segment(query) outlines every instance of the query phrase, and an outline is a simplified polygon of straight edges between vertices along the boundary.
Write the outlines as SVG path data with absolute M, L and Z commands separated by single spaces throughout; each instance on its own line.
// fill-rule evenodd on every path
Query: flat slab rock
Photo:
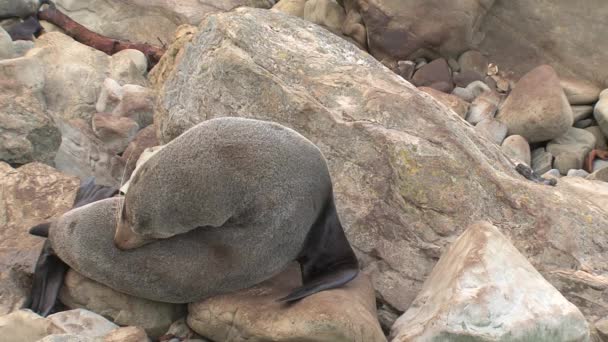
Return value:
M 426 281 L 421 292 L 406 313 L 395 322 L 391 330 L 392 342 L 413 341 L 589 341 L 589 328 L 585 319 L 576 306 L 569 302 L 550 284 L 542 276 L 496 227 L 487 222 L 479 222 L 470 226 L 442 256 Z
M 282 297 L 301 284 L 299 269 L 295 265 L 273 278 L 257 286 L 230 294 L 218 296 L 189 305 L 188 325 L 199 334 L 215 341 L 252 342 L 272 341 L 277 342 L 285 341 L 334 342 L 359 341 L 373 342 L 386 340 L 376 317 L 374 291 L 368 277 L 362 274 L 342 288 L 317 293 L 291 305 L 277 302 L 276 299 Z

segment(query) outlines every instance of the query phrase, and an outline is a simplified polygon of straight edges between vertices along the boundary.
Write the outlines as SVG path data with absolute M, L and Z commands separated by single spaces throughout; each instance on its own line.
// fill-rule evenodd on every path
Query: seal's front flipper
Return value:
M 48 240 L 45 242 L 35 267 L 31 294 L 24 307 L 28 308 L 42 316 L 45 317 L 53 312 L 57 302 L 59 291 L 63 283 L 63 279 L 69 267 L 56 256 Z
M 296 289 L 287 296 L 278 301 L 293 302 L 318 292 L 339 287 L 354 279 L 359 272 L 357 259 L 345 235 L 337 214 L 333 198 L 331 193 L 323 210 L 309 232 L 302 251 L 297 259 L 301 266 L 303 286 Z
M 77 193 L 74 201 L 73 208 L 77 208 L 97 201 L 112 197 L 118 194 L 119 188 L 102 185 L 96 185 L 94 181 L 94 177 L 90 177 L 82 181 Z

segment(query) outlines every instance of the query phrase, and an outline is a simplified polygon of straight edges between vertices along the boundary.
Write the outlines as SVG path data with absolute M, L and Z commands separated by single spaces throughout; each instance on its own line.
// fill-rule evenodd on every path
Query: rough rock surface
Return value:
M 553 156 L 551 153 L 547 152 L 545 147 L 541 147 L 532 151 L 532 164 L 531 166 L 537 174 L 541 175 L 547 172 L 552 169 L 553 161 Z
M 122 153 L 134 138 L 139 129 L 139 125 L 135 121 L 128 117 L 115 116 L 108 113 L 98 113 L 93 116 L 92 121 L 92 128 L 95 134 L 104 144 L 107 149 L 116 154 Z
M 189 25 L 182 25 L 177 28 L 174 34 L 172 43 L 168 47 L 158 63 L 149 73 L 148 76 L 150 87 L 155 90 L 159 90 L 164 85 L 165 81 L 172 71 L 175 65 L 179 60 L 183 54 L 184 49 L 198 31 L 196 26 Z
M 101 337 L 107 334 L 111 331 L 118 328 L 118 326 L 100 315 L 90 311 L 82 309 L 74 309 L 72 310 L 62 311 L 48 316 L 47 318 L 67 333 L 87 337 Z
M 110 332 L 104 336 L 104 342 L 149 342 L 150 340 L 147 335 L 144 329 L 137 327 L 131 326 L 129 327 L 122 327 L 114 330 Z
M 14 49 L 13 42 L 10 36 L 4 29 L 5 28 L 0 27 L 0 60 L 14 58 L 16 54 Z
M 506 137 L 508 128 L 505 124 L 492 118 L 488 118 L 481 121 L 475 126 L 475 131 L 479 134 L 485 137 L 497 145 L 501 145 L 503 141 Z
M 469 224 L 480 219 L 490 220 L 511 236 L 515 244 L 543 274 L 558 270 L 575 270 L 583 264 L 593 275 L 607 272 L 608 216 L 605 209 L 558 183 L 557 188 L 535 184 L 519 175 L 498 147 L 477 136 L 469 125 L 453 115 L 353 45 L 317 26 L 297 18 L 270 11 L 243 9 L 234 12 L 210 16 L 201 25 L 201 32 L 194 39 L 165 85 L 155 117 L 161 143 L 166 143 L 199 121 L 222 116 L 241 116 L 276 121 L 298 131 L 318 145 L 327 158 L 334 185 L 338 210 L 349 239 L 361 258 L 362 266 L 371 275 L 379 300 L 398 310 L 405 310 L 414 298 L 445 245 L 450 242 Z M 580 303 L 593 316 L 602 317 L 608 314 L 608 309 L 593 303 Z M 566 297 L 572 298 L 591 285 L 582 283 L 578 288 L 560 287 Z
M 555 158 L 554 167 L 560 170 L 561 174 L 567 174 L 570 169 L 581 169 L 585 158 L 589 152 L 593 149 L 596 143 L 595 135 L 583 129 L 571 127 L 564 135 L 550 141 L 547 145 L 547 152 L 551 153 Z
M 42 317 L 28 310 L 19 310 L 3 316 L 0 316 L 0 337 L 2 341 L 13 342 L 35 342 L 43 338 L 48 335 L 63 333 L 63 329 L 59 328 L 50 320 Z
M 63 126 L 63 130 L 62 143 L 55 159 L 55 165 L 59 170 L 68 174 L 76 176 L 82 179 L 90 176 L 94 176 L 98 184 L 116 186 L 120 184 L 124 173 L 124 163 L 122 159 L 111 150 L 107 148 L 104 144 L 95 134 L 89 125 L 81 119 L 68 120 Z
M 296 304 L 289 306 L 275 300 L 286 295 L 294 288 L 301 284 L 299 267 L 293 265 L 285 271 L 271 279 L 252 288 L 225 295 L 218 296 L 189 305 L 188 325 L 198 333 L 215 341 L 255 342 L 276 341 L 346 342 L 351 341 L 382 342 L 386 340 L 377 320 L 374 293 L 371 283 L 366 275 L 362 274 L 345 286 L 338 289 L 321 292 L 303 299 Z
M 71 208 L 75 193 L 79 183 L 77 179 L 67 176 L 48 166 L 40 163 L 31 163 L 15 169 L 0 161 L 0 228 L 0 284 L 0 315 L 19 309 L 29 294 L 31 286 L 31 277 L 43 239 L 29 235 L 28 231 L 31 227 L 63 213 Z
M 571 108 L 559 82 L 560 81 L 552 67 L 543 64 L 529 72 L 518 81 L 515 88 L 506 99 L 495 118 L 507 125 L 509 129 L 509 135 L 517 134 L 523 136 L 530 142 L 539 142 L 554 139 L 564 134 L 573 123 L 573 116 Z
M 462 118 L 464 118 L 469 108 L 469 104 L 465 101 L 456 96 L 451 94 L 447 94 L 438 90 L 428 87 L 421 87 L 418 89 L 430 95 L 435 99 L 453 111 Z
M 608 50 L 604 48 L 605 34 L 608 30 L 608 23 L 604 18 L 608 17 L 608 9 L 604 0 L 587 0 L 583 6 L 573 6 L 570 0 L 510 0 L 508 1 L 495 1 L 480 26 L 484 39 L 479 48 L 503 69 L 514 72 L 516 77 L 522 76 L 537 65 L 547 63 L 552 65 L 560 75 L 584 79 L 608 86 L 608 69 L 605 64 L 608 59 Z
M 485 13 L 493 4 L 494 0 L 415 0 L 411 1 L 391 0 L 344 0 L 346 9 L 359 11 L 367 28 L 369 48 L 372 55 L 379 60 L 390 58 L 396 61 L 408 59 L 414 53 L 425 54 L 438 52 L 445 56 L 457 57 L 479 39 L 475 34 Z
M 130 84 L 145 85 L 146 81 L 143 75 L 134 63 L 130 62 L 128 72 L 125 72 L 123 63 L 115 63 L 123 58 L 119 56 L 117 59 L 102 52 L 77 42 L 70 37 L 58 32 L 51 32 L 40 36 L 36 41 L 36 48 L 27 54 L 39 60 L 45 65 L 43 69 L 45 81 L 44 94 L 48 108 L 53 118 L 65 121 L 76 118 L 81 118 L 88 121 L 95 112 L 95 105 L 105 78 L 109 77 L 116 80 L 122 84 Z
M 419 341 L 533 341 L 537 342 L 570 341 L 589 341 L 589 327 L 584 317 L 577 307 L 565 299 L 558 290 L 545 280 L 542 276 L 495 226 L 487 222 L 480 222 L 470 226 L 443 255 L 427 279 L 420 293 L 409 309 L 395 323 L 391 330 L 392 342 Z
M 46 105 L 43 90 L 45 83 L 43 64 L 34 57 L 21 57 L 7 60 L 0 60 L 0 159 L 15 164 L 23 164 L 33 161 L 38 161 L 52 165 L 62 137 L 57 126 L 46 110 Z
M 148 300 L 131 296 L 117 292 L 103 285 L 84 277 L 73 270 L 69 270 L 65 278 L 65 282 L 60 292 L 60 301 L 71 308 L 84 308 L 110 318 L 114 323 L 124 326 L 141 326 L 150 337 L 156 338 L 164 334 L 174 321 L 185 315 L 185 306 L 173 304 L 155 302 Z

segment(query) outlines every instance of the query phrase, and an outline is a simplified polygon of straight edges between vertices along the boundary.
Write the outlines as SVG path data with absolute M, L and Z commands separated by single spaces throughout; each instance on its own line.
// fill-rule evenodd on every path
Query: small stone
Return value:
M 550 169 L 550 170 L 542 174 L 542 177 L 545 178 L 553 178 L 558 179 L 556 178 L 561 178 L 561 174 L 559 170 L 557 169 Z
M 416 65 L 413 61 L 409 61 L 405 60 L 407 61 L 399 61 L 397 62 L 397 66 L 399 73 L 400 76 L 407 80 L 411 80 L 412 77 L 416 67 Z
M 103 342 L 149 342 L 150 340 L 147 335 L 144 329 L 140 327 L 131 326 L 127 327 L 121 327 L 113 330 L 104 336 Z
M 475 81 L 484 81 L 484 76 L 481 76 L 477 73 L 473 71 L 468 70 L 463 72 L 455 73 L 453 75 L 453 79 L 456 86 L 461 87 L 465 87 L 469 84 Z
M 595 323 L 595 327 L 599 335 L 602 339 L 602 341 L 607 340 L 608 338 L 608 318 L 603 318 Z
M 470 71 L 473 72 L 482 78 L 487 75 L 488 71 L 488 59 L 484 56 L 478 51 L 474 50 L 470 50 L 465 52 L 459 57 L 458 62 L 460 66 L 462 72 Z
M 142 75 L 146 72 L 148 67 L 148 62 L 146 57 L 141 51 L 133 49 L 126 49 L 118 52 L 112 55 L 113 58 L 127 59 L 131 61 L 139 71 Z
M 595 172 L 603 169 L 608 167 L 608 160 L 595 159 L 593 163 L 593 167 L 592 171 Z
M 599 126 L 593 126 L 585 128 L 585 130 L 591 133 L 595 136 L 596 140 L 596 144 L 594 148 L 596 149 L 603 150 L 608 150 L 608 143 L 606 138 L 602 132 Z
M 503 142 L 501 147 L 504 153 L 513 159 L 522 162 L 527 165 L 531 165 L 531 154 L 530 147 L 528 143 L 524 137 L 517 135 L 513 135 L 506 138 Z
M 596 170 L 588 176 L 587 175 L 586 179 L 591 180 L 598 180 L 606 182 L 608 182 L 608 163 L 603 167 Z
M 587 105 L 575 105 L 571 107 L 573 114 L 573 121 L 576 122 L 591 117 L 593 113 L 593 106 Z
M 488 65 L 488 69 L 487 74 L 488 76 L 492 76 L 497 75 L 499 70 L 497 65 L 493 63 L 491 63 Z
M 274 5 L 271 10 L 285 13 L 294 16 L 302 18 L 304 17 L 304 7 L 306 3 L 306 0 L 281 0 Z
M 48 316 L 49 319 L 57 326 L 64 330 L 66 333 L 71 334 L 88 337 L 101 337 L 119 327 L 102 316 L 93 312 L 83 309 L 73 309 L 75 310 L 63 311 Z
M 567 176 L 570 177 L 580 177 L 584 178 L 590 175 L 589 174 L 587 171 L 586 171 L 582 169 L 577 169 L 579 170 L 573 169 L 572 169 L 567 172 Z
M 135 136 L 139 129 L 139 125 L 135 121 L 130 118 L 117 116 L 107 113 L 96 113 L 92 119 L 92 128 L 95 134 L 105 145 L 108 150 L 115 154 L 119 154 L 123 152 L 130 142 Z
M 492 78 L 496 83 L 496 90 L 502 93 L 506 93 L 509 92 L 510 88 L 511 88 L 510 83 L 508 80 L 500 76 L 492 76 Z
M 303 18 L 316 24 L 324 26 L 334 33 L 341 33 L 341 28 L 345 20 L 346 16 L 344 9 L 334 0 L 308 0 L 305 4 Z
M 589 132 L 582 129 L 571 127 L 567 132 L 567 133 L 551 141 L 547 145 L 547 151 L 553 154 L 555 157 L 554 167 L 560 170 L 561 174 L 566 174 L 571 169 L 583 169 L 583 162 L 588 153 L 592 150 L 596 143 L 594 135 Z
M 100 94 L 97 101 L 95 109 L 100 113 L 105 112 L 111 112 L 118 104 L 123 97 L 123 93 L 122 86 L 116 81 L 110 78 L 106 78 L 102 85 Z
M 171 325 L 167 331 L 164 336 L 171 336 L 177 338 L 181 341 L 196 338 L 201 338 L 198 334 L 187 325 L 185 318 L 181 318 L 183 319 L 178 320 Z
M 16 55 L 13 44 L 13 42 L 9 34 L 0 26 L 0 60 L 14 58 Z
M 598 123 L 600 128 L 604 135 L 604 136 L 608 137 L 608 88 L 600 93 L 599 100 L 596 104 L 594 108 L 594 112 L 593 114 L 595 118 Z
M 414 75 L 412 79 L 412 83 L 417 86 L 430 86 L 435 83 L 444 82 L 450 86 L 448 93 L 452 91 L 453 87 L 451 72 L 448 65 L 447 61 L 443 58 L 439 58 L 420 68 Z
M 448 64 L 452 72 L 459 72 L 461 69 L 459 64 L 458 61 L 453 58 L 449 58 L 448 60 Z
M 560 83 L 568 100 L 570 104 L 575 105 L 582 105 L 595 103 L 599 98 L 599 96 L 601 89 L 593 84 L 587 81 L 570 78 L 561 78 Z
M 548 171 L 551 170 L 553 161 L 553 155 L 546 151 L 544 147 L 535 149 L 532 153 L 532 168 L 536 174 L 542 175 Z
M 470 123 L 475 125 L 482 121 L 486 119 L 493 119 L 498 108 L 500 100 L 499 95 L 491 91 L 483 93 L 474 99 L 469 108 L 466 119 Z
M 593 119 L 584 119 L 576 122 L 575 122 L 573 126 L 577 128 L 583 129 L 589 127 L 593 125 L 594 121 Z
M 489 139 L 491 141 L 500 146 L 507 134 L 507 126 L 499 121 L 492 119 L 485 119 L 477 124 L 475 127 L 475 131 Z
M 420 87 L 418 89 L 430 95 L 438 101 L 445 105 L 447 107 L 453 110 L 456 114 L 462 118 L 464 118 L 466 114 L 469 107 L 468 103 L 460 98 L 454 95 L 445 93 L 429 87 Z
M 23 40 L 19 40 L 17 41 L 13 41 L 13 46 L 15 54 L 15 58 L 16 57 L 24 56 L 27 52 L 35 47 L 35 46 L 34 42 L 30 41 Z
M 52 334 L 54 335 L 49 335 L 36 342 L 106 342 L 100 337 L 91 337 L 74 334 Z
M 460 87 L 456 87 L 452 92 L 453 95 L 455 95 L 468 102 L 472 102 L 476 97 L 485 92 L 489 92 L 491 91 L 490 87 L 483 82 L 479 81 L 476 81 L 471 83 L 465 88 Z

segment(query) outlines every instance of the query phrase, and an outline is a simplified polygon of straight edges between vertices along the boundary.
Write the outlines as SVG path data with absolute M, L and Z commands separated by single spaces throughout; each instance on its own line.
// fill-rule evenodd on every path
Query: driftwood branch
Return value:
M 38 12 L 38 19 L 50 22 L 64 30 L 66 34 L 70 36 L 79 42 L 111 55 L 125 49 L 135 49 L 141 51 L 148 58 L 148 70 L 156 65 L 164 53 L 165 49 L 153 45 L 142 43 L 133 43 L 129 41 L 119 40 L 106 37 L 91 31 L 82 25 L 76 22 L 60 11 L 54 5 L 50 5 Z

